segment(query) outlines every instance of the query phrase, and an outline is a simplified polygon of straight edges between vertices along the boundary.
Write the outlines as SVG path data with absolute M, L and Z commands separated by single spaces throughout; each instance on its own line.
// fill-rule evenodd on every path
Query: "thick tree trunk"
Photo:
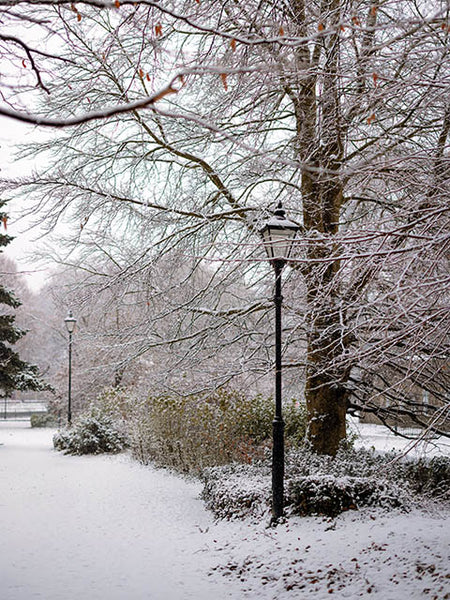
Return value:
M 317 376 L 312 373 L 307 377 L 305 393 L 308 418 L 308 439 L 315 452 L 322 454 L 335 455 L 342 440 L 346 439 L 346 428 L 347 396 L 346 392 L 342 387 L 335 385 L 324 377 Z
M 342 351 L 342 316 L 339 311 L 339 287 L 336 283 L 340 268 L 339 260 L 333 260 L 336 250 L 333 246 L 333 238 L 338 232 L 343 193 L 340 170 L 343 150 L 339 95 L 338 59 L 340 39 L 340 0 L 324 0 L 321 5 L 321 21 L 335 31 L 325 42 L 318 42 L 313 46 L 306 44 L 297 49 L 298 65 L 309 64 L 309 76 L 302 72 L 302 78 L 294 89 L 286 89 L 294 105 L 297 127 L 296 152 L 302 163 L 302 186 L 303 224 L 306 231 L 311 233 L 307 251 L 308 264 L 303 271 L 307 290 L 308 331 L 307 362 L 305 393 L 309 424 L 308 437 L 312 447 L 317 453 L 335 455 L 340 442 L 346 437 L 346 422 L 347 394 L 345 388 L 346 373 L 341 373 L 337 367 L 339 357 Z M 306 35 L 303 0 L 292 0 L 294 19 L 301 35 Z M 326 65 L 322 72 L 320 68 L 321 60 Z
M 348 402 L 348 392 L 345 385 L 350 368 L 342 366 L 340 359 L 346 342 L 341 321 L 342 316 L 337 308 L 339 300 L 335 286 L 335 279 L 339 269 L 336 262 L 330 262 L 329 266 L 321 273 L 322 277 L 318 277 L 313 266 L 309 271 L 308 315 L 309 319 L 307 354 L 307 364 L 305 388 L 305 396 L 308 418 L 308 439 L 313 450 L 320 454 L 336 455 L 340 442 L 346 438 L 346 414 Z

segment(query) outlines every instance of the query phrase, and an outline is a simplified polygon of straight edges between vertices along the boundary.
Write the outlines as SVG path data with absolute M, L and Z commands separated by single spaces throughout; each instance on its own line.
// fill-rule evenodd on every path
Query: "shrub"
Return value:
M 244 517 L 249 514 L 260 516 L 269 509 L 270 501 L 271 478 L 267 470 L 256 466 L 234 464 L 225 466 L 206 469 L 202 474 L 204 485 L 202 497 L 207 508 L 213 511 L 215 517 L 228 519 Z
M 450 490 L 450 458 L 445 456 L 429 458 L 416 458 L 404 457 L 398 452 L 379 453 L 372 449 L 362 449 L 344 448 L 340 449 L 335 458 L 317 455 L 305 448 L 290 450 L 286 456 L 286 469 L 291 478 L 322 474 L 330 474 L 338 477 L 342 476 L 359 477 L 379 477 L 393 482 L 400 481 L 407 483 L 412 493 L 424 495 L 448 495 Z
M 404 507 L 404 503 L 397 489 L 386 482 L 382 482 L 370 477 L 336 477 L 329 475 L 323 476 L 310 476 L 290 481 L 288 493 L 289 513 L 303 516 L 310 515 L 322 515 L 334 517 L 343 512 L 352 509 L 357 509 L 364 506 L 376 506 L 386 508 L 393 508 Z
M 153 462 L 165 466 L 173 467 L 184 472 L 197 472 L 206 467 L 225 464 L 235 461 L 246 463 L 263 458 L 266 449 L 271 440 L 274 405 L 272 399 L 258 395 L 251 398 L 232 390 L 221 389 L 209 395 L 195 395 L 179 398 L 164 396 L 151 397 L 135 405 L 129 424 L 130 432 L 130 443 L 133 455 L 143 463 Z M 285 406 L 287 444 L 297 445 L 304 436 L 306 419 L 303 408 L 293 400 Z
M 335 458 L 316 455 L 305 448 L 289 450 L 286 455 L 285 504 L 288 513 L 304 515 L 319 514 L 334 516 L 345 510 L 367 506 L 407 509 L 409 505 L 428 496 L 445 500 L 449 497 L 450 483 L 450 457 L 439 457 L 428 459 L 403 458 L 399 453 L 380 454 L 372 450 L 344 448 L 339 451 Z M 203 497 L 207 505 L 218 518 L 259 514 L 270 506 L 271 496 L 271 462 L 268 458 L 256 465 L 234 465 L 205 470 L 203 474 L 204 484 Z
M 46 413 L 36 413 L 31 415 L 30 420 L 30 424 L 32 428 L 49 427 L 54 427 L 58 424 L 52 414 Z
M 73 427 L 57 432 L 53 438 L 54 448 L 65 453 L 79 455 L 86 454 L 115 453 L 119 452 L 125 448 L 127 444 L 126 436 L 115 426 L 113 419 L 93 409 L 89 414 L 83 415 L 77 420 Z
M 92 403 L 90 409 L 95 411 L 99 414 L 104 415 L 111 418 L 114 422 L 119 423 L 123 426 L 130 417 L 133 412 L 134 406 L 137 400 L 130 392 L 122 388 L 116 388 L 105 388 L 102 391 Z
M 450 458 L 445 456 L 439 456 L 429 459 L 421 458 L 418 460 L 408 460 L 404 463 L 399 465 L 403 477 L 408 480 L 414 492 L 426 495 L 440 496 L 444 499 L 448 499 L 450 495 Z

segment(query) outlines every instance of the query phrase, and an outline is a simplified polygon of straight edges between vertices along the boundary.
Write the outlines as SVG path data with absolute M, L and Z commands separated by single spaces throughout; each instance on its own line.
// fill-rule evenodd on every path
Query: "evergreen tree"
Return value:
M 6 288 L 0 282 L 0 397 L 6 398 L 10 396 L 14 390 L 22 391 L 29 390 L 40 391 L 47 388 L 39 375 L 38 368 L 22 360 L 12 347 L 16 342 L 24 336 L 27 332 L 15 326 L 15 317 L 11 312 L 21 304 L 12 291 Z M 7 214 L 2 210 L 6 202 L 0 200 L 0 220 L 6 232 Z M 0 233 L 0 249 L 6 246 L 14 239 L 5 233 Z

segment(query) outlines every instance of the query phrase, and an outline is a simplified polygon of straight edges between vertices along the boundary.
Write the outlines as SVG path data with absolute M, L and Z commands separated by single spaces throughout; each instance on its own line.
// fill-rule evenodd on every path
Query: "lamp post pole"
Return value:
M 275 276 L 275 293 L 274 297 L 275 311 L 275 413 L 273 423 L 272 481 L 272 522 L 276 523 L 284 514 L 284 475 L 285 465 L 284 436 L 284 423 L 282 413 L 282 321 L 281 315 L 283 298 L 281 293 L 282 287 L 282 270 L 290 256 L 293 243 L 300 228 L 298 224 L 287 218 L 280 202 L 274 213 L 263 225 L 259 231 L 269 260 L 274 268 Z
M 68 409 L 67 422 L 70 427 L 72 419 L 71 404 L 71 395 L 72 363 L 72 332 L 69 331 L 69 360 L 68 383 Z
M 273 422 L 273 444 L 272 467 L 272 516 L 275 521 L 283 516 L 284 508 L 284 425 L 282 413 L 282 354 L 281 339 L 282 331 L 281 310 L 282 306 L 281 279 L 282 271 L 284 264 L 281 260 L 275 260 L 273 264 L 275 273 L 275 294 L 274 298 L 275 310 L 275 414 Z
M 69 355 L 68 388 L 68 406 L 67 421 L 69 427 L 72 421 L 72 404 L 71 399 L 72 377 L 72 334 L 75 328 L 76 320 L 73 316 L 72 311 L 69 311 L 65 321 L 66 328 L 69 334 L 69 348 L 68 346 Z

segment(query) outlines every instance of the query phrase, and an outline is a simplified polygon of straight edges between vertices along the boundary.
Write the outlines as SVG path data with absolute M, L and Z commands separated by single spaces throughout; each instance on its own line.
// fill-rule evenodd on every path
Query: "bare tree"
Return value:
M 104 10 L 85 5 L 72 11 L 65 3 L 49 10 L 52 28 L 65 47 L 60 67 L 52 79 L 51 93 L 41 114 L 62 126 L 82 122 L 41 147 L 53 166 L 29 180 L 15 183 L 15 194 L 34 193 L 41 216 L 51 230 L 61 219 L 72 225 L 71 256 L 102 290 L 127 281 L 131 287 L 172 260 L 184 262 L 188 269 L 174 270 L 169 289 L 147 288 L 150 305 L 158 298 L 165 300 L 130 332 L 134 357 L 154 348 L 180 348 L 179 363 L 187 365 L 237 344 L 239 349 L 221 380 L 252 373 L 263 378 L 270 368 L 267 271 L 257 239 L 258 222 L 267 207 L 281 201 L 304 226 L 286 286 L 285 367 L 305 396 L 309 415 L 309 439 L 317 452 L 334 454 L 345 435 L 345 414 L 363 408 L 380 413 L 379 395 L 393 396 L 389 411 L 408 412 L 418 423 L 425 422 L 406 392 L 409 385 L 432 389 L 447 407 L 449 328 L 448 232 L 449 40 L 448 3 L 398 0 L 341 0 L 229 3 L 218 0 L 212 3 L 179 2 L 146 2 Z M 101 269 L 100 255 L 114 263 L 114 274 Z M 84 117 L 88 114 L 109 117 L 99 122 Z M 442 420 L 432 425 L 442 433 Z

